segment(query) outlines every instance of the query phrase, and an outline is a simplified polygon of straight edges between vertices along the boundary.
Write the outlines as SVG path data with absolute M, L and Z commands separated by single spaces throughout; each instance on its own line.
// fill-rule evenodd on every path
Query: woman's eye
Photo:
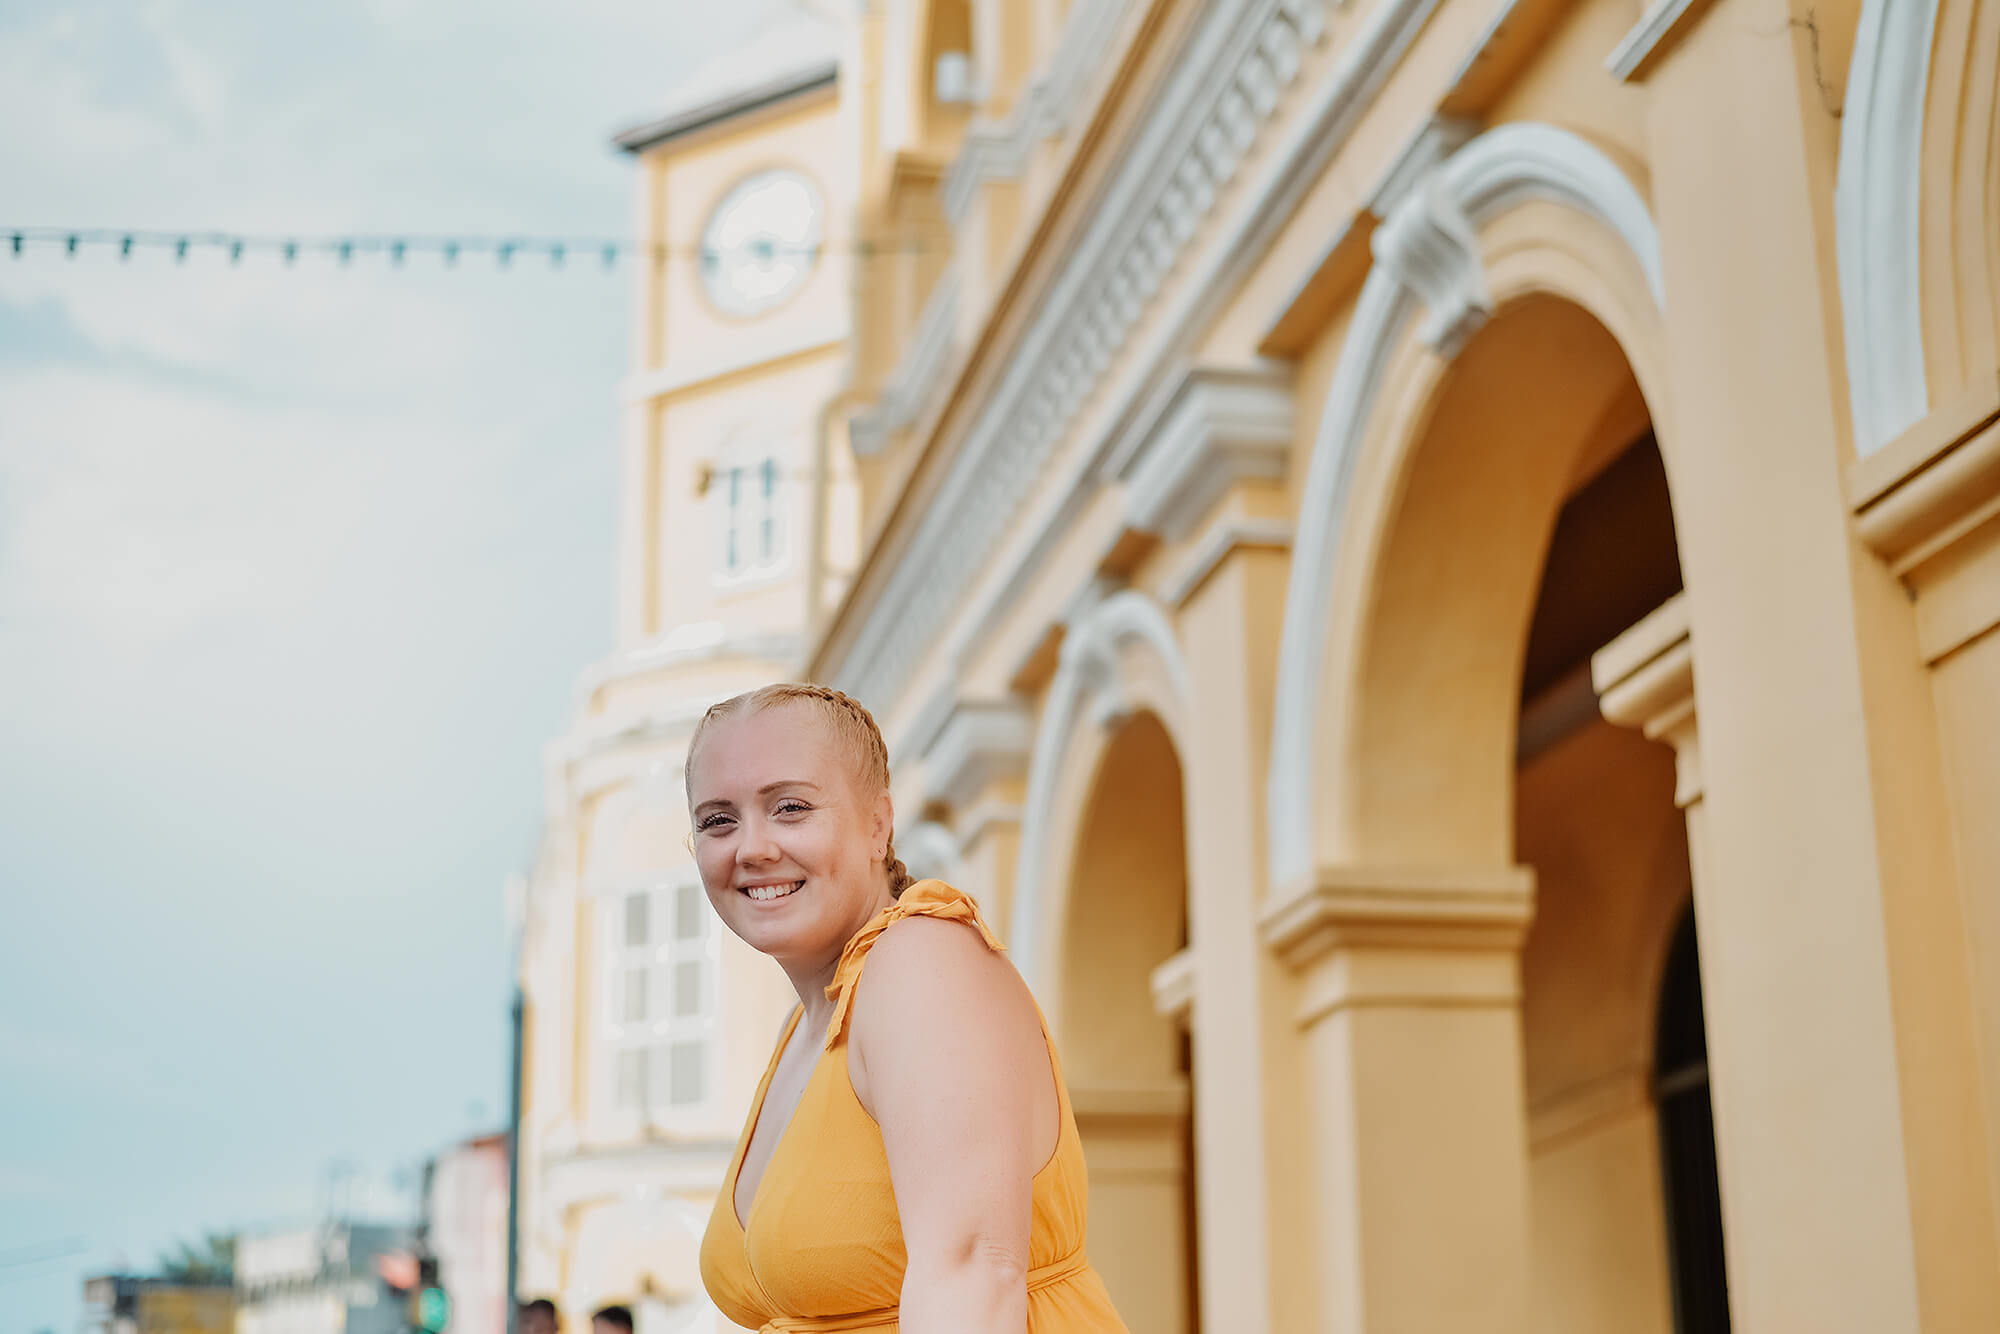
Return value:
M 713 814 L 701 820 L 697 826 L 700 831 L 705 832 L 713 831 L 730 823 L 730 817 L 720 814 Z
M 782 802 L 777 808 L 778 814 L 795 814 L 807 812 L 810 808 L 805 804 L 795 800 Z

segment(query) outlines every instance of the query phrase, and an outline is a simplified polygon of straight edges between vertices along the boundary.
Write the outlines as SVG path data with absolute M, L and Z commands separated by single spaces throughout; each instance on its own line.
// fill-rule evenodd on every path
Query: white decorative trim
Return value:
M 1025 773 L 1032 732 L 1027 714 L 1019 704 L 1005 701 L 958 701 L 923 753 L 926 796 L 955 808 L 964 807 L 995 781 Z
M 1197 958 L 1192 946 L 1179 951 L 1154 968 L 1150 976 L 1150 988 L 1156 1013 L 1175 1022 L 1184 1028 L 1189 1024 L 1197 993 Z
M 1065 266 L 964 442 L 949 474 L 864 616 L 843 659 L 829 664 L 829 676 L 866 702 L 892 700 L 951 616 L 964 608 L 969 585 L 987 570 L 1023 504 L 1084 403 L 1090 399 L 1199 225 L 1277 107 L 1280 91 L 1295 77 L 1303 50 L 1323 37 L 1325 0 L 1226 0 L 1211 7 L 1157 99 L 1162 112 L 1141 127 Z M 1388 75 L 1381 57 L 1395 55 L 1438 0 L 1385 0 L 1325 95 L 1343 108 Z M 1284 189 L 1295 156 L 1332 148 L 1317 117 L 1320 134 L 1307 136 L 1256 192 L 1266 198 Z
M 1460 201 L 1451 192 L 1441 174 L 1435 173 L 1410 191 L 1372 236 L 1371 249 L 1377 263 L 1420 297 L 1427 311 L 1417 334 L 1422 341 L 1449 360 L 1492 314 L 1492 299 L 1486 283 L 1478 234 Z
M 1060 767 L 1080 724 L 1101 729 L 1114 726 L 1135 710 L 1130 684 L 1121 673 L 1120 651 L 1128 642 L 1145 644 L 1164 668 L 1178 708 L 1192 705 L 1192 680 L 1172 626 L 1161 607 L 1143 594 L 1127 589 L 1104 598 L 1068 628 L 1034 742 L 1023 815 L 1009 948 L 1018 969 L 1033 987 L 1051 980 L 1038 976 L 1043 886 L 1043 857 Z
M 918 879 L 935 878 L 957 885 L 960 877 L 960 841 L 951 830 L 934 821 L 921 821 L 898 837 L 898 855 L 913 876 Z
M 1233 484 L 1250 479 L 1281 481 L 1285 476 L 1293 434 L 1293 400 L 1288 369 L 1242 371 L 1198 368 L 1184 374 L 1160 410 L 1147 418 L 1143 430 L 1131 433 L 1136 439 L 1106 460 L 1105 471 L 1127 484 L 1127 510 L 1131 526 L 1177 542 L 1189 534 Z
M 1501 126 L 1471 141 L 1442 167 L 1452 194 L 1473 222 L 1481 224 L 1528 200 L 1548 200 L 1597 218 L 1616 232 L 1640 267 L 1657 308 L 1664 313 L 1667 303 L 1658 233 L 1647 202 L 1620 167 L 1595 146 L 1570 131 L 1539 123 L 1523 122 Z
M 1177 610 L 1205 583 L 1232 551 L 1245 547 L 1284 550 L 1291 546 L 1295 527 L 1290 519 L 1271 517 L 1244 517 L 1229 515 L 1218 518 L 1200 537 L 1177 568 L 1161 580 L 1158 598 L 1164 606 Z
M 748 340 L 717 340 L 715 353 L 678 359 L 673 365 L 630 374 L 620 385 L 620 395 L 625 404 L 640 404 L 740 372 L 745 369 L 824 350 L 839 350 L 846 345 L 852 329 L 845 312 L 837 320 L 829 318 L 802 329 L 775 330 Z
M 1476 120 L 1458 117 L 1435 116 L 1408 140 L 1384 172 L 1369 198 L 1368 211 L 1378 219 L 1388 219 L 1410 194 L 1414 187 L 1431 176 L 1439 166 L 1475 138 L 1482 128 Z
M 850 422 L 850 442 L 855 453 L 864 457 L 877 453 L 892 435 L 914 423 L 944 382 L 944 373 L 955 353 L 959 313 L 957 272 L 951 269 L 939 277 L 897 367 L 886 382 L 878 401 L 870 410 L 856 415 Z
M 1651 57 L 1662 41 L 1671 33 L 1693 6 L 1696 0 L 1656 0 L 1643 13 L 1638 21 L 1621 40 L 1605 60 L 1605 69 L 1622 82 L 1631 82 L 1636 73 Z
M 1418 299 L 1393 268 L 1381 264 L 1366 279 L 1331 382 L 1301 499 L 1278 669 L 1268 799 L 1272 882 L 1281 885 L 1303 880 L 1313 869 L 1312 825 L 1320 690 L 1339 530 L 1358 442 L 1366 431 L 1383 374 Z M 1551 200 L 1595 216 L 1618 233 L 1644 272 L 1655 301 L 1664 310 L 1664 285 L 1658 238 L 1647 204 L 1621 170 L 1598 149 L 1568 131 L 1533 123 L 1515 123 L 1481 134 L 1435 170 L 1438 189 L 1476 226 L 1529 199 Z
M 732 657 L 743 657 L 788 667 L 797 663 L 802 647 L 799 635 L 789 632 L 732 634 L 721 621 L 685 622 L 667 633 L 587 667 L 578 677 L 576 695 L 578 712 L 585 712 L 597 693 L 609 685 L 636 676 L 649 675 L 684 666 Z
M 1842 121 L 1835 200 L 1837 258 L 1855 448 L 1860 457 L 1874 453 L 1924 417 L 1929 409 L 1922 324 L 1921 183 L 1923 124 L 1938 0 L 1864 0 L 1851 61 Z
M 954 226 L 962 223 L 981 186 L 988 180 L 1019 178 L 1037 140 L 1063 133 L 1071 124 L 1089 74 L 1098 69 L 1131 0 L 1073 0 L 1048 68 L 1031 82 L 1006 122 L 975 122 L 966 132 L 961 150 L 947 171 L 940 194 L 943 206 Z

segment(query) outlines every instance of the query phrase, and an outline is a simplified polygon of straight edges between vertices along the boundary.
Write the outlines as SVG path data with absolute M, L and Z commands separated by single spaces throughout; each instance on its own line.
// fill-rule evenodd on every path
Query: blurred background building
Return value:
M 150 1276 L 104 1275 L 87 1278 L 84 1284 L 85 1309 L 82 1326 L 92 1334 L 233 1334 L 235 1314 L 234 1288 L 226 1276 L 206 1280 Z
M 411 1228 L 402 1225 L 329 1220 L 311 1225 L 245 1233 L 235 1244 L 236 1334 L 403 1334 L 412 1327 L 406 1293 L 414 1281 L 414 1255 L 416 1239 Z
M 638 234 L 659 251 L 639 275 L 622 478 L 617 653 L 585 673 L 572 728 L 549 748 L 544 845 L 527 889 L 520 961 L 524 1004 L 518 1293 L 556 1299 L 572 1329 L 607 1302 L 630 1306 L 641 1334 L 715 1328 L 697 1268 L 698 1243 L 770 1044 L 792 1001 L 783 976 L 721 929 L 705 899 L 688 846 L 682 763 L 691 728 L 714 701 L 798 672 L 811 610 L 852 562 L 854 523 L 829 409 L 846 367 L 852 281 L 857 86 L 842 65 L 850 34 L 833 18 L 801 4 L 755 40 L 699 72 L 649 119 L 618 138 L 637 166 Z
M 528 899 L 522 1292 L 561 1292 L 571 1320 L 615 1297 L 698 1313 L 695 1242 L 788 996 L 778 971 L 718 937 L 687 859 L 678 746 L 707 702 L 780 674 L 855 692 L 884 722 L 912 859 L 977 893 L 1055 1025 L 1092 1171 L 1091 1251 L 1134 1331 L 1888 1331 L 2000 1329 L 2000 616 L 2000 7 L 1987 0 L 1876 0 L 1805 10 L 1771 0 L 1354 0 L 880 0 L 778 32 L 624 143 L 638 156 L 641 234 L 693 246 L 645 276 L 629 400 L 618 657 L 586 675 L 575 727 L 551 749 L 547 841 Z
M 425 1170 L 419 1235 L 420 1256 L 435 1268 L 428 1277 L 448 1296 L 451 1334 L 507 1334 L 509 1311 L 507 1299 L 507 1239 L 510 1162 L 506 1135 L 492 1134 L 469 1139 L 435 1156 Z

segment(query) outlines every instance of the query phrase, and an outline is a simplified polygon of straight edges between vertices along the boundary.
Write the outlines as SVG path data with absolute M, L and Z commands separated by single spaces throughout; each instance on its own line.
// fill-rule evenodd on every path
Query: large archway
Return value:
M 1597 149 L 1550 127 L 1510 126 L 1478 139 L 1412 187 L 1376 235 L 1377 258 L 1336 370 L 1303 501 L 1273 739 L 1272 856 L 1280 903 L 1267 916 L 1267 937 L 1305 975 L 1307 1042 L 1325 1130 L 1331 1287 L 1361 1325 L 1557 1330 L 1674 1328 L 1651 1080 L 1653 986 L 1693 877 L 1672 752 L 1599 720 L 1590 658 L 1680 589 L 1669 485 L 1672 433 L 1648 406 L 1666 400 L 1660 257 L 1647 208 L 1623 172 Z
M 1054 1024 L 1090 1173 L 1089 1250 L 1122 1314 L 1133 1328 L 1177 1334 L 1197 1328 L 1191 1114 L 1191 1047 L 1179 1018 L 1155 1000 L 1155 976 L 1188 946 L 1186 848 L 1180 760 L 1160 717 L 1148 710 L 1117 722 L 1099 753 L 1073 847 L 1057 965 L 1062 1003 Z

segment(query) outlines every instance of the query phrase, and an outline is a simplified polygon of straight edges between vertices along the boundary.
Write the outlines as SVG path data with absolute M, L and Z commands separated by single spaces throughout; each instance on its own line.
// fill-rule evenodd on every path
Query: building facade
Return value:
M 2000 317 L 2000 5 L 1991 0 L 1214 0 L 883 0 L 855 8 L 858 259 L 850 369 L 831 430 L 853 453 L 862 549 L 847 591 L 813 612 L 804 671 L 861 696 L 886 725 L 904 841 L 981 899 L 1056 1028 L 1092 1170 L 1092 1254 L 1135 1331 L 1896 1331 L 2000 1329 Z
M 420 1241 L 422 1253 L 434 1262 L 436 1279 L 448 1296 L 450 1334 L 507 1334 L 509 1313 L 506 1282 L 509 1161 L 507 1136 L 500 1133 L 468 1139 L 437 1155 L 425 1166 Z
M 205 1282 L 130 1275 L 103 1275 L 86 1278 L 84 1285 L 85 1310 L 80 1326 L 94 1334 L 232 1334 L 235 1314 L 234 1290 L 226 1278 Z
M 331 1220 L 313 1225 L 244 1233 L 238 1237 L 235 1250 L 235 1334 L 404 1334 L 409 1327 L 407 1292 L 399 1271 L 412 1267 L 416 1241 L 413 1230 L 402 1225 Z
M 571 1331 L 606 1303 L 631 1307 L 640 1334 L 732 1328 L 709 1305 L 698 1274 L 698 1244 L 771 1043 L 793 1000 L 782 972 L 723 931 L 707 903 L 691 856 L 682 769 L 691 728 L 713 702 L 800 671 L 812 606 L 836 596 L 854 547 L 853 484 L 827 415 L 847 376 L 856 180 L 851 27 L 803 3 L 673 91 L 673 103 L 617 139 L 637 167 L 637 233 L 653 251 L 638 273 L 633 371 L 626 382 L 616 652 L 584 673 L 573 724 L 548 750 L 543 847 L 526 887 L 520 961 L 524 1006 L 517 1298 L 551 1298 Z

